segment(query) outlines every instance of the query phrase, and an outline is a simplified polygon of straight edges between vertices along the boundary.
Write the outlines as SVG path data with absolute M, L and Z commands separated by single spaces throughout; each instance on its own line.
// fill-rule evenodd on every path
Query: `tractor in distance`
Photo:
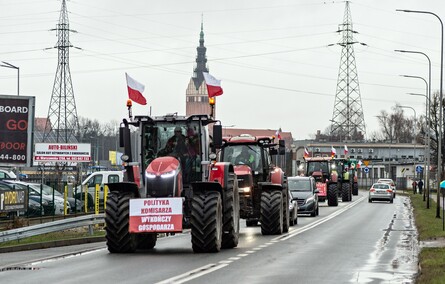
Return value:
M 107 246 L 110 253 L 124 253 L 133 252 L 138 249 L 152 249 L 156 244 L 158 234 L 163 233 L 167 235 L 182 232 L 185 227 L 190 227 L 192 248 L 195 253 L 219 252 L 221 248 L 233 248 L 238 245 L 239 231 L 239 200 L 237 179 L 232 165 L 227 162 L 216 162 L 216 149 L 220 148 L 222 143 L 222 131 L 221 124 L 206 115 L 179 116 L 174 114 L 156 117 L 144 116 L 131 116 L 131 103 L 129 107 L 129 120 L 123 119 L 119 130 L 120 146 L 125 148 L 122 158 L 126 170 L 124 182 L 108 184 L 110 192 L 106 204 L 105 217 Z M 209 135 L 209 124 L 213 124 L 213 142 Z M 136 133 L 130 131 L 130 127 L 136 129 Z M 135 137 L 137 141 L 130 139 Z
M 329 206 L 338 206 L 338 201 L 339 179 L 339 174 L 336 169 L 335 164 L 332 157 L 305 157 L 305 176 L 313 176 L 316 182 L 316 186 L 319 191 L 318 195 L 320 203 L 327 200 Z

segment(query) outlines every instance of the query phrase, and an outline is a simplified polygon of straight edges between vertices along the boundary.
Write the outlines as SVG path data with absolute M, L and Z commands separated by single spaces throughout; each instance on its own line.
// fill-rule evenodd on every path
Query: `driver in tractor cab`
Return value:
M 235 162 L 236 165 L 242 164 L 247 165 L 251 167 L 251 169 L 254 169 L 255 159 L 255 158 L 254 154 L 249 151 L 247 147 L 243 147 L 241 153 L 236 157 Z
M 185 136 L 182 132 L 182 128 L 178 126 L 174 128 L 174 135 L 168 139 L 168 140 L 165 147 L 165 151 L 167 155 L 172 155 L 181 159 L 182 158 L 188 154 L 188 142 Z

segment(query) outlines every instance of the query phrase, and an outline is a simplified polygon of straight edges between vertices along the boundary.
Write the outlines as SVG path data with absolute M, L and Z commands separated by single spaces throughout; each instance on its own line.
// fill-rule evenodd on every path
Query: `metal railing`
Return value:
M 100 224 L 104 223 L 104 214 L 95 214 L 93 215 L 86 215 L 47 223 L 41 224 L 5 231 L 0 231 L 0 243 L 8 241 L 12 241 L 43 234 L 81 227 L 88 226 L 90 234 L 92 234 L 92 226 L 96 224 Z

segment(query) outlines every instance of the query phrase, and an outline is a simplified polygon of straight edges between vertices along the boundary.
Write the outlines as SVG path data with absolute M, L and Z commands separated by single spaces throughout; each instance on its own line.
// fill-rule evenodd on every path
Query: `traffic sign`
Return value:
M 417 165 L 416 168 L 416 172 L 419 173 L 423 172 L 423 167 L 419 165 Z
M 363 162 L 367 168 L 368 164 L 369 166 L 369 160 L 363 160 Z
M 369 168 L 368 167 L 364 167 L 363 170 L 365 173 L 369 173 Z

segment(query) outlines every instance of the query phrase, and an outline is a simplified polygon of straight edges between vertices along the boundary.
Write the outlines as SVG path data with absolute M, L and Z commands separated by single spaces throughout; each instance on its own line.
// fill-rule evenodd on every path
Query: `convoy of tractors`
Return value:
M 238 245 L 240 226 L 240 219 L 245 219 L 247 227 L 260 226 L 262 235 L 278 235 L 288 232 L 291 225 L 296 224 L 296 213 L 291 213 L 292 198 L 287 187 L 287 177 L 284 171 L 275 163 L 277 156 L 284 154 L 284 141 L 264 136 L 258 137 L 245 134 L 235 137 L 223 137 L 221 123 L 206 115 L 179 116 L 175 114 L 158 117 L 142 116 L 131 117 L 131 104 L 129 110 L 129 118 L 122 121 L 119 131 L 120 145 L 125 150 L 121 160 L 125 168 L 124 182 L 108 183 L 109 191 L 105 211 L 107 249 L 112 253 L 127 253 L 142 249 L 151 249 L 155 247 L 159 235 L 171 235 L 182 232 L 186 229 L 190 230 L 192 248 L 195 253 L 219 252 L 221 248 L 233 248 Z M 358 194 L 357 179 L 355 161 L 330 157 L 313 157 L 305 159 L 305 175 L 315 177 L 320 202 L 327 201 L 328 206 L 337 206 L 339 198 L 343 202 L 352 201 L 352 196 Z M 132 141 L 135 136 L 138 141 Z

